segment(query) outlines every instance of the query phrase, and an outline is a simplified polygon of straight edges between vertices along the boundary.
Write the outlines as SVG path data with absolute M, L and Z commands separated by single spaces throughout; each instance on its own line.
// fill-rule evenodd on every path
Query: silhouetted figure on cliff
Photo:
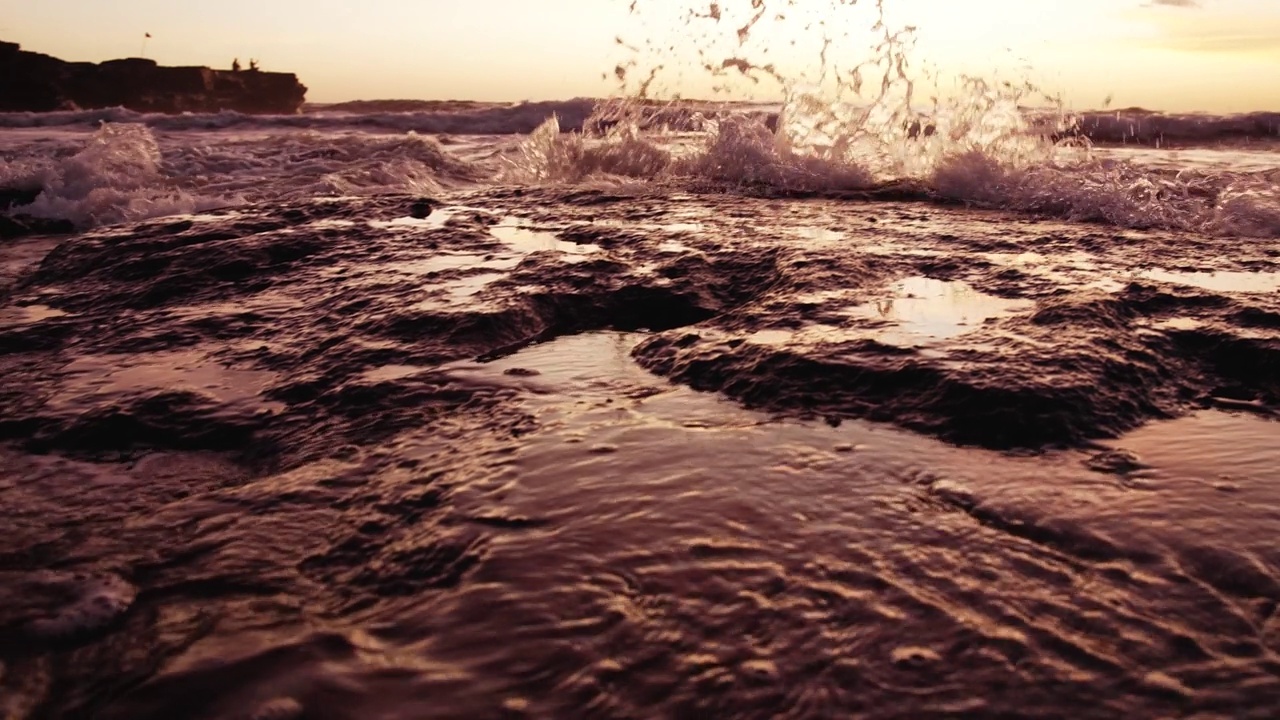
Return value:
M 255 72 L 259 70 L 258 61 L 255 59 L 250 59 L 249 70 Z
M 238 58 L 233 60 L 232 67 L 232 72 L 240 72 L 241 68 Z

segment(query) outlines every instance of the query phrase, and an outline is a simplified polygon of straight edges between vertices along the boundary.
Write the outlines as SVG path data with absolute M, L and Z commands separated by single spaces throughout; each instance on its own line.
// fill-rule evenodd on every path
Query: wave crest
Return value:
M 67 219 L 79 226 L 85 226 L 135 220 L 158 216 L 193 212 L 227 204 L 221 199 L 200 196 L 172 186 L 161 172 L 161 155 L 155 138 L 147 128 L 137 125 L 121 125 L 106 123 L 96 132 L 83 150 L 67 158 L 47 162 L 27 161 L 22 164 L 22 176 L 9 179 L 4 184 L 14 187 L 39 187 L 41 191 L 32 204 L 18 208 L 21 212 L 35 217 Z

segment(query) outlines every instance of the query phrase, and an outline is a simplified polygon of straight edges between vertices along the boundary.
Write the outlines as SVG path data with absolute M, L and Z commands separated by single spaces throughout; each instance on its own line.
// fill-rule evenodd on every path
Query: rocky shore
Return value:
M 257 114 L 293 114 L 299 112 L 304 102 L 307 89 L 293 73 L 264 72 L 256 69 L 240 71 L 211 69 L 207 67 L 164 67 L 149 59 L 127 58 L 97 63 L 69 62 L 47 55 L 22 50 L 18 44 L 0 42 L 0 112 L 45 112 L 61 110 L 121 107 L 140 112 L 172 113 L 233 111 Z

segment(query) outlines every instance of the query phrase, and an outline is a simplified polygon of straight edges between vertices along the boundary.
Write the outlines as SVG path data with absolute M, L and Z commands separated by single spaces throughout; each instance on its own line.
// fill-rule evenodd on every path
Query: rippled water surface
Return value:
M 1276 273 L 1275 244 L 1134 230 L 1119 240 L 1086 225 L 913 203 L 747 198 L 613 189 L 470 190 L 411 223 L 419 196 L 354 197 L 107 228 L 56 245 L 26 239 L 4 249 L 15 270 L 0 321 L 5 547 L 0 552 L 0 694 L 9 716 L 138 718 L 1170 716 L 1271 717 L 1280 703 L 1277 454 L 1277 294 L 1263 282 Z

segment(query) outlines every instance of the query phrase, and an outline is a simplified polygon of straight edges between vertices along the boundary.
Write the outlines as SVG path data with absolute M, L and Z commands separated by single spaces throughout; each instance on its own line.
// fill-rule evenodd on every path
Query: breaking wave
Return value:
M 9 158 L 0 168 L 0 188 L 40 191 L 33 202 L 13 209 L 12 213 L 44 218 L 69 220 L 80 228 L 261 202 L 396 192 L 431 193 L 453 185 L 477 181 L 487 176 L 483 170 L 446 152 L 436 139 L 415 134 L 380 135 L 352 132 L 337 134 L 308 131 L 265 135 L 237 135 L 214 141 L 187 136 L 161 142 L 150 127 L 134 123 L 105 123 L 86 140 L 74 136 L 53 152 L 43 146 L 38 153 Z
M 890 191 L 883 196 L 957 202 L 985 208 L 1021 211 L 1072 221 L 1099 222 L 1130 228 L 1154 228 L 1224 235 L 1280 237 L 1280 171 L 1168 170 L 1110 156 L 1103 150 L 1028 132 L 1027 122 L 1014 110 L 997 103 L 953 110 L 929 126 L 929 136 L 909 127 L 894 138 L 866 134 L 864 125 L 828 132 L 822 128 L 841 127 L 820 104 L 818 118 L 802 117 L 804 102 L 785 110 L 776 128 L 749 117 L 732 117 L 711 123 L 699 137 L 647 135 L 624 123 L 600 138 L 562 131 L 553 118 L 529 136 L 507 168 L 507 179 L 542 182 L 576 182 L 613 177 L 707 184 L 785 194 L 799 192 Z
M 609 175 L 717 183 L 783 192 L 807 192 L 894 189 L 894 194 L 1039 214 L 1069 220 L 1227 235 L 1280 236 L 1280 172 L 1155 167 L 1108 153 L 1106 143 L 1170 144 L 1276 137 L 1278 115 L 1262 113 L 1246 116 L 1165 116 L 1135 111 L 1074 115 L 1032 83 L 962 76 L 958 93 L 934 96 L 925 110 L 913 104 L 918 76 L 911 71 L 912 28 L 889 28 L 881 1 L 875 4 L 868 59 L 839 65 L 827 55 L 838 38 L 820 36 L 819 80 L 801 74 L 790 76 L 767 60 L 768 44 L 751 44 L 760 24 L 793 22 L 786 13 L 771 13 L 765 0 L 731 3 L 660 5 L 659 12 L 700 44 L 699 57 L 709 75 L 773 83 L 788 95 L 776 117 L 703 116 L 697 141 L 641 130 L 668 66 L 660 42 L 620 43 L 634 55 L 617 69 L 626 100 L 602 104 L 586 127 L 606 128 L 602 138 L 568 130 L 553 118 L 531 134 L 507 170 L 506 178 L 568 182 Z M 856 0 L 839 0 L 831 5 L 832 16 L 857 5 Z M 769 44 L 787 29 L 770 27 Z M 636 2 L 632 13 L 644 13 L 645 3 Z
M 1168 114 L 1134 108 L 1112 112 L 1084 112 L 1072 122 L 1071 131 L 1096 143 L 1133 144 L 1168 147 L 1208 145 L 1257 141 L 1280 143 L 1280 112 L 1259 112 L 1229 115 L 1195 114 Z
M 104 125 L 78 153 L 60 159 L 46 160 L 30 158 L 8 163 L 0 171 L 0 187 L 41 190 L 34 202 L 17 209 L 24 214 L 36 217 L 66 219 L 81 227 L 198 211 L 227 204 L 217 198 L 205 197 L 174 186 L 162 173 L 160 152 L 155 139 L 144 127 L 133 125 Z

